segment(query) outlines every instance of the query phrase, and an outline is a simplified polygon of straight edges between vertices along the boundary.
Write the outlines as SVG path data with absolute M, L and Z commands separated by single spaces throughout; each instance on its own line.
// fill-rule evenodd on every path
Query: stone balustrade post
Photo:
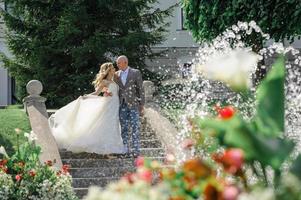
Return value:
M 57 144 L 51 132 L 48 122 L 48 116 L 45 103 L 46 99 L 40 95 L 43 89 L 41 82 L 37 80 L 30 80 L 27 85 L 26 88 L 29 95 L 23 99 L 24 106 L 29 118 L 32 130 L 36 134 L 38 139 L 37 138 L 36 144 L 41 147 L 40 161 L 43 163 L 49 160 L 54 161 L 54 167 L 58 168 L 62 168 L 62 163 Z
M 155 87 L 153 82 L 151 81 L 143 81 L 143 86 L 145 94 L 145 102 L 146 104 L 149 103 L 153 102 L 153 96 L 155 91 Z

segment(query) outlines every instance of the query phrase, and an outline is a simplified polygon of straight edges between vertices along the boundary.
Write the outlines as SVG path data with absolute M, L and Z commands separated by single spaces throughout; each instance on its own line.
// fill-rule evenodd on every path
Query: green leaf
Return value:
M 253 141 L 254 147 L 257 153 L 255 158 L 265 166 L 269 165 L 270 166 L 275 170 L 279 170 L 284 161 L 288 158 L 290 154 L 293 150 L 295 145 L 292 141 L 284 139 L 278 138 L 272 138 L 257 134 L 258 135 L 254 135 Z
M 284 92 L 285 70 L 284 64 L 284 57 L 280 57 L 275 63 L 265 79 L 261 83 L 257 90 L 257 113 L 254 119 L 255 124 L 260 131 L 259 132 L 265 135 L 274 136 L 278 136 L 284 132 L 284 103 L 285 99 Z
M 299 178 L 300 182 L 301 180 L 301 153 L 294 162 L 291 167 L 290 172 Z
M 289 140 L 267 136 L 261 133 L 255 128 L 251 124 L 244 121 L 241 116 L 237 115 L 229 120 L 221 120 L 211 119 L 201 120 L 199 123 L 200 127 L 206 131 L 212 131 L 215 133 L 221 144 L 227 147 L 238 148 L 242 149 L 244 152 L 246 161 L 251 162 L 255 160 L 259 161 L 264 166 L 270 166 L 274 169 L 277 170 L 281 167 L 282 163 L 286 160 L 292 151 L 294 147 L 294 143 Z

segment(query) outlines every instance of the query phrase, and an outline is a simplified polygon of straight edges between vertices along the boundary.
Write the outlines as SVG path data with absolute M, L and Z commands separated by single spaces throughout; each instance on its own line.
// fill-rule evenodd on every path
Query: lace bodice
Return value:
M 107 88 L 108 86 L 108 91 L 111 92 L 112 92 L 113 96 L 116 96 L 114 97 L 118 96 L 118 93 L 119 87 L 116 83 L 112 81 L 113 82 L 109 82 Z

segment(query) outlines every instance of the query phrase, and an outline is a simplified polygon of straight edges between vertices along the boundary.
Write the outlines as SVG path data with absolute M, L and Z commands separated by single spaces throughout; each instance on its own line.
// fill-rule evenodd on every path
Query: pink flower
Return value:
M 151 183 L 152 179 L 152 172 L 149 170 L 144 170 L 140 172 L 139 171 L 139 176 L 138 177 L 142 180 L 146 182 Z
M 214 155 L 213 158 L 216 161 L 222 164 L 224 168 L 228 173 L 235 174 L 241 169 L 244 162 L 244 154 L 242 150 L 237 148 L 231 148 L 233 149 L 228 149 L 221 155 Z
M 135 161 L 135 163 L 136 167 L 140 167 L 144 166 L 145 159 L 143 157 L 139 156 Z
M 223 200 L 236 200 L 238 197 L 240 192 L 238 188 L 234 186 L 226 186 L 222 194 Z
M 182 144 L 182 148 L 185 149 L 190 149 L 195 145 L 195 141 L 189 138 L 187 138 L 183 140 Z
M 22 177 L 23 178 L 21 174 L 19 174 L 15 176 L 15 178 L 18 182 L 21 181 Z

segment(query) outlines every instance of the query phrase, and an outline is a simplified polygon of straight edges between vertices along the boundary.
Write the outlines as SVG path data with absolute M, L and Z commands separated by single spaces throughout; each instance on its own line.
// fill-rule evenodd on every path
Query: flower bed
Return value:
M 3 146 L 0 147 L 0 153 L 3 154 L 3 159 L 0 159 L 0 199 L 7 200 L 33 199 L 37 200 L 39 199 L 43 200 L 48 199 L 66 200 L 77 199 L 73 191 L 71 184 L 71 177 L 68 171 L 69 167 L 65 164 L 61 170 L 57 170 L 52 167 L 54 161 L 48 161 L 44 163 L 40 163 L 39 158 L 40 148 L 34 144 L 36 138 L 35 134 L 33 132 L 24 134 L 28 141 L 17 147 L 17 151 L 11 156 L 8 156 Z M 16 129 L 17 139 L 18 140 L 21 133 L 21 129 Z

